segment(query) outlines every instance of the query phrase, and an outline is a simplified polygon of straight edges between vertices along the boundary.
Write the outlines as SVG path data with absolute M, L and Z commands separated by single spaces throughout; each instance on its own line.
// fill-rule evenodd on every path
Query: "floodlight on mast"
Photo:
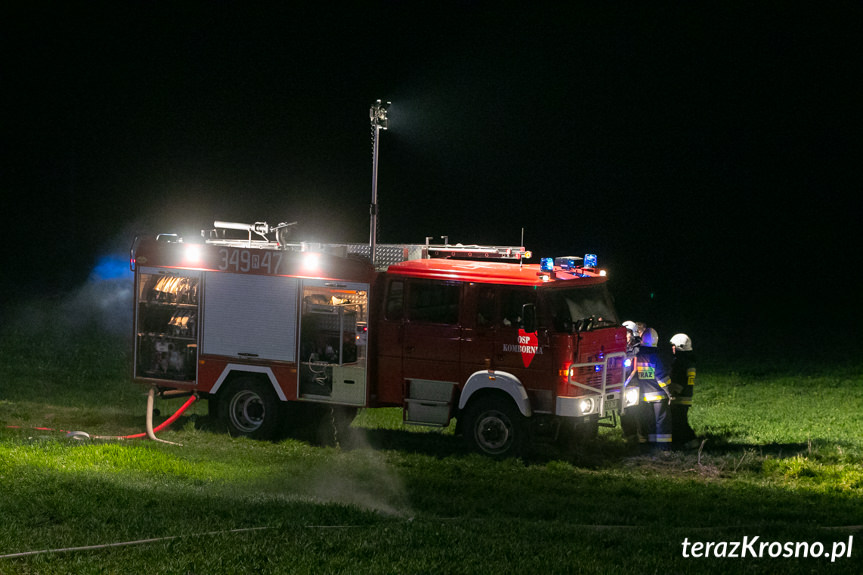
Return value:
M 373 161 L 372 180 L 372 196 L 370 208 L 370 253 L 372 264 L 376 264 L 377 224 L 377 214 L 378 210 L 377 201 L 378 165 L 379 151 L 379 140 L 380 130 L 387 130 L 387 108 L 392 102 L 383 103 L 379 98 L 370 108 L 370 115 L 372 138 L 372 157 Z

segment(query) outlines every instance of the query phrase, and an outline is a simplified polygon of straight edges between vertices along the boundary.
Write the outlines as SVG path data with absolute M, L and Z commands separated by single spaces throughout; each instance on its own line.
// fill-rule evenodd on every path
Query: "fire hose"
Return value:
M 83 431 L 68 431 L 60 429 L 53 429 L 45 427 L 37 427 L 33 429 L 45 431 L 56 431 L 65 432 L 68 438 L 75 439 L 106 439 L 119 440 L 148 438 L 154 441 L 176 445 L 181 445 L 181 444 L 161 439 L 154 434 L 166 428 L 176 421 L 183 413 L 190 406 L 197 400 L 197 395 L 192 394 L 182 406 L 172 415 L 154 429 L 153 422 L 154 400 L 156 388 L 152 387 L 148 390 L 147 403 L 147 410 L 145 426 L 146 432 L 121 436 L 103 436 L 91 435 Z M 7 428 L 20 428 L 20 426 L 7 426 Z
M 155 441 L 177 445 L 181 444 L 160 439 L 155 436 L 155 431 L 160 431 L 170 425 L 179 418 L 182 414 L 198 397 L 193 393 L 186 402 L 171 416 L 157 427 L 153 429 L 153 412 L 155 391 L 156 387 L 150 387 L 147 400 L 146 432 L 137 434 L 119 437 L 122 439 L 133 439 L 146 437 Z

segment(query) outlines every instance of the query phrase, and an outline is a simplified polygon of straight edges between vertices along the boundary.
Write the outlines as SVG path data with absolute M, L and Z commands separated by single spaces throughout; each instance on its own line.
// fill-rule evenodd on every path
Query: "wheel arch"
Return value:
M 229 384 L 238 377 L 249 375 L 253 376 L 260 380 L 269 382 L 280 401 L 285 402 L 287 399 L 276 378 L 274 373 L 269 367 L 261 366 L 238 364 L 227 364 L 214 385 L 210 391 L 210 394 L 217 396 L 221 388 Z
M 528 395 L 518 378 L 507 372 L 499 372 L 477 371 L 470 376 L 460 394 L 458 408 L 462 412 L 472 399 L 487 396 L 491 391 L 506 395 L 511 398 L 523 416 L 532 417 L 532 409 Z

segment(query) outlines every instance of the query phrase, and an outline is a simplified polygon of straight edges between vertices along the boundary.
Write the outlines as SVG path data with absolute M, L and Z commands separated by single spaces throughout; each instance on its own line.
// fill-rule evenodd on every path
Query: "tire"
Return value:
M 498 396 L 478 398 L 470 403 L 465 413 L 464 437 L 469 448 L 495 458 L 517 457 L 523 454 L 527 445 L 527 427 L 525 418 L 510 399 Z
M 220 393 L 218 402 L 219 418 L 227 425 L 228 431 L 232 436 L 239 436 L 262 440 L 272 439 L 277 433 L 280 428 L 281 403 L 270 385 L 252 377 L 241 377 L 230 384 L 227 389 Z

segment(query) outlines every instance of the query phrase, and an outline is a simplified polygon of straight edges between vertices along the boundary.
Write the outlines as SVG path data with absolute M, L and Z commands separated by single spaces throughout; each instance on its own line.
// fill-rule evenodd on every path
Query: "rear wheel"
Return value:
M 475 399 L 468 407 L 465 414 L 464 436 L 469 447 L 482 453 L 496 458 L 514 457 L 523 454 L 527 443 L 527 428 L 525 418 L 510 399 L 497 396 Z
M 233 436 L 243 436 L 255 439 L 270 439 L 276 435 L 280 425 L 280 402 L 274 391 L 270 385 L 252 377 L 243 377 L 234 381 L 220 394 L 218 405 L 220 419 L 227 425 L 229 433 Z

